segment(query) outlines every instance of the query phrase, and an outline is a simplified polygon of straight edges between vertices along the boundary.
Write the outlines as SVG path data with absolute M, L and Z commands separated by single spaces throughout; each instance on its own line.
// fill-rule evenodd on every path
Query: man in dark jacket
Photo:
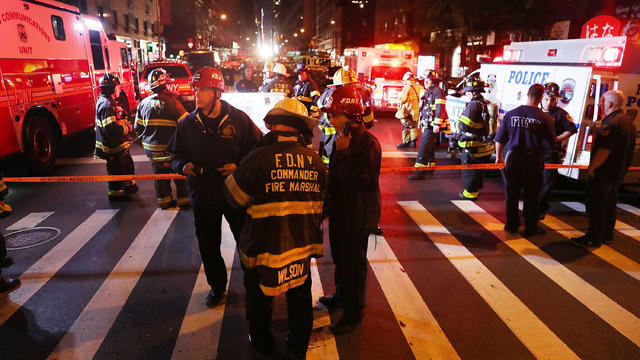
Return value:
M 327 205 L 330 227 L 330 240 L 332 256 L 336 266 L 335 271 L 336 294 L 319 299 L 326 306 L 344 306 L 342 319 L 331 327 L 332 332 L 337 335 L 349 332 L 359 325 L 363 316 L 364 300 L 367 269 L 367 261 L 366 257 L 369 235 L 377 230 L 381 210 L 379 182 L 379 176 L 381 160 L 381 149 L 378 140 L 368 132 L 362 123 L 364 108 L 362 97 L 353 86 L 342 86 L 333 91 L 322 105 L 321 110 L 329 114 L 330 121 L 340 135 L 336 140 L 330 159 Z
M 232 204 L 246 209 L 245 223 L 237 246 L 245 272 L 245 284 L 247 288 L 247 316 L 250 326 L 250 344 L 257 351 L 266 356 L 272 355 L 274 346 L 270 327 L 273 297 L 286 291 L 289 325 L 291 333 L 287 336 L 286 345 L 296 358 L 305 358 L 313 323 L 310 265 L 310 258 L 323 256 L 322 235 L 320 230 L 326 186 L 326 170 L 318 154 L 307 147 L 304 139 L 311 137 L 318 120 L 309 117 L 305 105 L 294 99 L 280 100 L 267 114 L 264 121 L 273 130 L 262 140 L 261 145 L 244 158 L 234 173 L 227 178 L 225 185 Z
M 602 243 L 608 244 L 613 241 L 614 230 L 616 219 L 616 206 L 618 195 L 618 189 L 627 172 L 634 153 L 636 132 L 636 128 L 631 117 L 624 114 L 622 107 L 626 98 L 620 90 L 610 90 L 603 95 L 601 101 L 604 117 L 600 126 L 596 131 L 596 135 L 592 146 L 590 163 L 588 170 L 589 178 L 587 186 L 586 207 L 589 224 L 589 229 L 586 235 L 571 240 L 580 245 L 592 247 L 600 247 Z
M 8 267 L 13 264 L 12 258 L 8 257 L 7 254 L 6 244 L 4 236 L 0 232 L 0 294 L 10 292 L 20 287 L 21 283 L 19 279 L 5 278 L 2 275 L 1 268 Z M 1 172 L 0 174 L 0 218 L 3 218 L 12 214 L 13 211 L 10 205 L 5 203 L 4 198 L 8 193 L 8 189 L 4 181 Z
M 247 155 L 262 136 L 260 131 L 245 113 L 219 99 L 225 88 L 223 75 L 216 69 L 211 67 L 203 67 L 194 74 L 192 84 L 196 91 L 197 108 L 180 122 L 168 148 L 173 159 L 172 164 L 173 171 L 186 175 L 190 199 L 194 209 L 195 228 L 207 280 L 211 288 L 206 300 L 207 307 L 217 305 L 226 291 L 227 279 L 227 271 L 220 251 L 221 239 L 221 223 L 223 214 L 228 222 L 235 238 L 238 239 L 242 225 L 242 215 L 229 204 L 224 194 L 223 185 L 225 178 L 233 172 L 243 157 Z
M 241 79 L 237 80 L 234 84 L 234 92 L 258 92 L 258 88 L 253 81 L 253 68 L 248 64 L 244 61 L 238 69 L 241 74 Z
M 155 174 L 166 174 L 171 173 L 171 157 L 167 149 L 168 144 L 175 132 L 178 125 L 188 114 L 175 95 L 168 90 L 166 85 L 172 80 L 164 69 L 155 69 L 148 75 L 148 85 L 153 93 L 147 97 L 138 105 L 134 129 L 136 133 L 141 139 L 145 153 L 151 161 L 152 167 Z M 162 209 L 167 209 L 176 206 L 176 201 L 172 198 L 171 180 L 154 180 L 157 202 Z M 177 194 L 177 205 L 181 207 L 188 206 L 189 201 L 185 179 L 175 179 Z
M 296 72 L 298 79 L 293 89 L 293 97 L 303 103 L 306 107 L 310 116 L 317 118 L 318 116 L 318 99 L 321 95 L 317 85 L 310 75 L 310 70 L 303 64 L 297 64 Z

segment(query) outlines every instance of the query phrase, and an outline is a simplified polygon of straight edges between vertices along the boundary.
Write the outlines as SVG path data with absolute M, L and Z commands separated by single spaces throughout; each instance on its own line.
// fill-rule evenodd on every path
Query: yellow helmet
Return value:
M 275 73 L 285 76 L 285 77 L 288 76 L 286 68 L 283 64 L 279 63 L 275 63 L 275 64 L 272 71 Z
M 267 124 L 281 124 L 294 127 L 305 133 L 312 133 L 313 130 L 317 125 L 318 120 L 308 116 L 308 112 L 306 106 L 301 102 L 295 99 L 290 98 L 286 98 L 277 102 L 272 109 L 271 108 L 263 120 Z
M 341 68 L 336 71 L 333 77 L 333 84 L 327 86 L 331 87 L 343 85 L 357 82 L 356 72 L 349 67 L 350 66 L 346 66 Z

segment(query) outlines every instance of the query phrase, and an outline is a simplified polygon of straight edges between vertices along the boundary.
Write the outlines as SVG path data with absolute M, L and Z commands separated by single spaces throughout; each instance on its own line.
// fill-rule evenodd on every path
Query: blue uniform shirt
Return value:
M 521 105 L 505 114 L 494 141 L 504 144 L 507 151 L 518 151 L 529 152 L 535 155 L 544 156 L 550 153 L 554 140 L 553 119 L 537 107 L 525 105 Z

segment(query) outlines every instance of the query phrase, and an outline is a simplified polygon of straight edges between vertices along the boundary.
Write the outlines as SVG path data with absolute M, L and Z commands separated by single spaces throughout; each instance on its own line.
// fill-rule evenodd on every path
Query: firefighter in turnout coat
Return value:
M 316 118 L 319 116 L 317 102 L 321 94 L 320 93 L 317 85 L 310 75 L 310 70 L 303 64 L 297 64 L 296 72 L 298 77 L 298 80 L 293 89 L 293 97 L 303 103 L 307 109 L 309 116 Z
M 420 86 L 414 82 L 414 75 L 410 72 L 406 72 L 403 77 L 403 81 L 405 84 L 398 100 L 399 104 L 395 117 L 401 121 L 402 125 L 402 143 L 396 145 L 397 149 L 416 148 L 416 144 L 418 135 L 418 131 L 417 127 L 420 115 Z

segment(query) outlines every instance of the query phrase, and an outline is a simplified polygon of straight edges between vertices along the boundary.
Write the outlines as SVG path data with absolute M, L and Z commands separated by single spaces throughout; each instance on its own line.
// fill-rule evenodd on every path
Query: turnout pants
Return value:
M 523 213 L 525 220 L 525 230 L 533 231 L 537 229 L 538 213 L 538 197 L 542 186 L 544 165 L 542 157 L 528 152 L 514 150 L 509 152 L 506 156 L 505 165 L 503 172 L 504 176 L 506 197 L 506 203 L 507 227 L 512 230 L 518 230 L 520 223 L 518 205 L 521 193 L 524 192 L 524 199 Z
M 244 281 L 247 293 L 246 304 L 246 313 L 249 324 L 249 330 L 253 346 L 265 355 L 273 353 L 274 341 L 271 330 L 271 322 L 273 306 L 273 297 L 264 295 L 259 286 L 258 275 L 255 269 L 245 270 Z M 313 325 L 313 309 L 311 287 L 311 275 L 309 274 L 305 282 L 301 285 L 290 289 L 286 293 L 288 322 L 291 333 L 287 339 L 287 345 L 296 356 L 303 358 L 307 350 Z
M 363 316 L 362 310 L 365 308 L 365 293 L 367 274 L 367 260 L 368 234 L 359 236 L 348 236 L 343 234 L 345 230 L 337 229 L 330 226 L 330 243 L 331 253 L 335 266 L 335 275 L 336 292 L 335 296 L 343 302 L 344 307 L 343 318 L 348 321 L 356 323 L 360 322 Z
M 432 132 L 432 125 L 427 125 L 423 131 L 423 134 L 418 148 L 418 152 L 416 160 L 415 166 L 425 166 L 435 162 L 435 151 L 437 144 L 438 134 Z
M 417 123 L 410 118 L 401 119 L 402 127 L 402 139 L 403 143 L 407 144 L 412 141 L 416 141 L 418 136 L 418 131 L 416 127 Z
M 223 214 L 228 223 L 235 239 L 239 237 L 243 221 L 243 214 L 232 208 L 227 202 L 217 205 L 205 205 L 199 204 L 194 206 L 194 219 L 196 235 L 207 281 L 211 288 L 217 291 L 225 291 L 227 283 L 227 269 L 221 254 L 222 218 Z
M 483 169 L 463 169 L 462 171 L 463 187 L 464 185 L 463 196 L 470 198 L 477 198 L 483 186 Z M 491 159 L 491 155 L 479 157 L 477 157 L 472 153 L 473 149 L 462 148 L 461 162 L 463 165 L 470 164 L 482 164 L 489 163 Z
M 173 202 L 171 186 L 171 180 L 155 180 L 154 184 L 157 200 L 160 206 Z M 174 179 L 178 201 L 178 205 L 184 205 L 189 201 L 186 182 L 184 179 Z M 152 161 L 152 168 L 155 174 L 172 174 L 170 162 L 162 162 Z
M 616 207 L 618 195 L 619 182 L 612 178 L 596 174 L 595 178 L 589 178 L 587 186 L 586 197 L 586 209 L 589 222 L 589 229 L 587 233 L 590 239 L 599 244 L 606 240 L 612 240 L 616 218 Z
M 123 151 L 113 154 L 106 158 L 107 164 L 107 171 L 108 175 L 130 175 L 135 173 L 135 166 L 128 149 L 123 150 Z M 135 181 L 112 181 L 108 182 L 108 196 L 111 197 L 120 198 L 125 196 L 125 188 L 135 185 Z

